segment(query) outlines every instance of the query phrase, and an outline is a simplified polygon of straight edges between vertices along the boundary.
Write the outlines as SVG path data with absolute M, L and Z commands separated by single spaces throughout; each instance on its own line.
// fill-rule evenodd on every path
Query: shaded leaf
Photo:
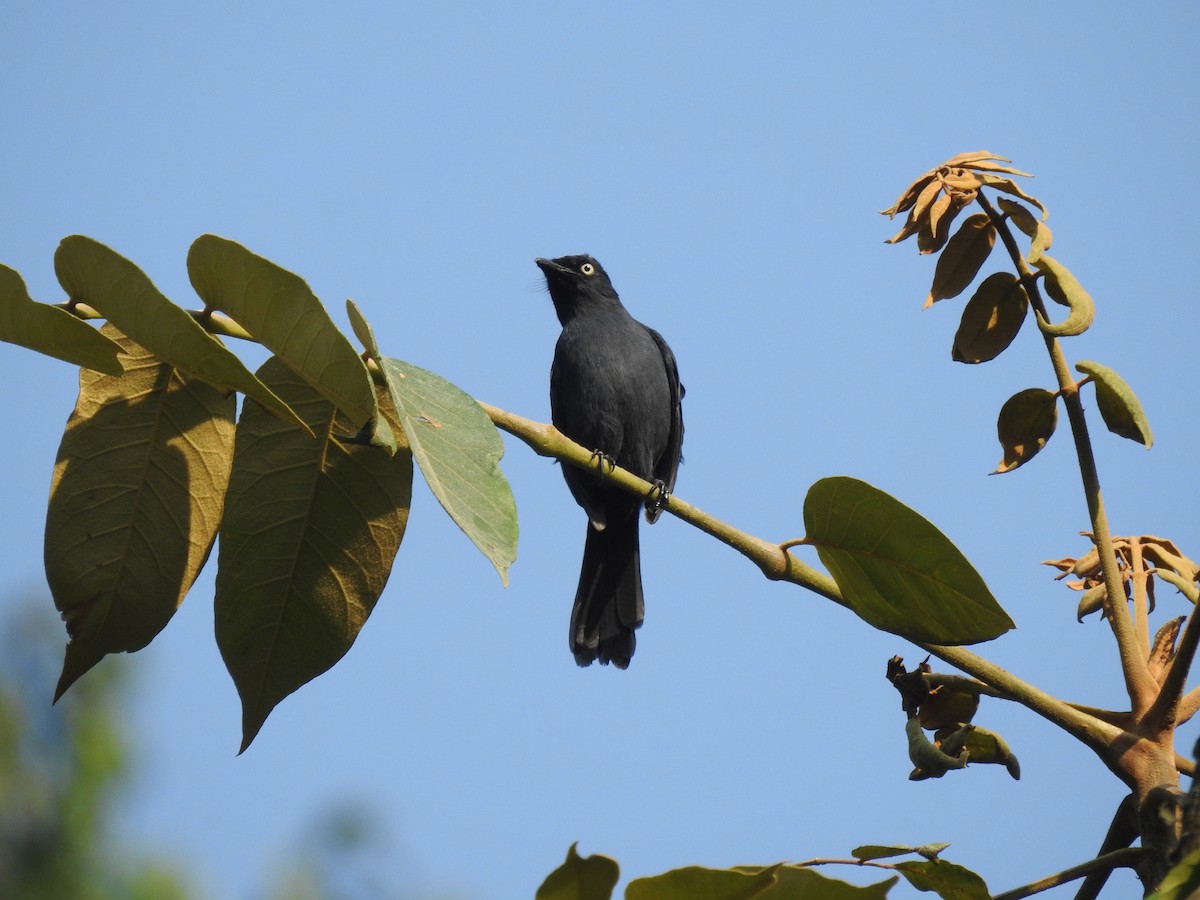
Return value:
M 1139 400 L 1128 384 L 1112 369 L 1092 361 L 1082 361 L 1076 364 L 1076 370 L 1091 377 L 1096 389 L 1096 398 L 1101 416 L 1107 428 L 1113 433 L 1142 444 L 1149 449 L 1153 444 L 1153 435 Z
M 573 843 L 569 849 L 565 862 L 548 876 L 536 892 L 535 900 L 609 900 L 619 879 L 619 868 L 616 861 L 600 854 L 581 858 L 576 851 L 577 843 Z
M 809 868 L 783 865 L 768 866 L 741 866 L 728 869 L 712 869 L 695 866 L 677 869 L 655 876 L 636 879 L 630 882 L 625 895 L 626 900 L 753 900 L 876 900 L 883 900 L 897 879 L 893 877 L 873 885 L 859 886 L 825 876 Z
M 952 753 L 944 751 L 933 743 L 925 734 L 918 720 L 911 716 L 906 723 L 906 734 L 908 741 L 908 755 L 915 768 L 909 775 L 909 779 L 915 781 L 941 777 L 949 771 L 965 768 L 968 762 L 968 755 L 962 747 L 954 748 Z
M 1102 582 L 1087 589 L 1081 595 L 1077 607 L 1077 622 L 1081 623 L 1087 615 L 1104 609 L 1107 598 L 1107 588 Z
M 196 291 L 207 306 L 225 312 L 316 389 L 359 428 L 380 421 L 373 383 L 361 358 L 302 278 L 255 254 L 238 243 L 208 233 L 196 239 L 189 250 L 187 262 L 189 277 Z M 380 434 L 378 443 L 393 451 L 390 430 Z
M 45 566 L 50 589 L 71 636 L 55 699 L 108 653 L 141 650 L 165 627 L 206 561 L 218 529 L 232 459 L 235 400 L 203 381 L 178 373 L 107 323 L 100 333 L 120 346 L 123 375 L 113 376 L 82 369 L 79 396 L 59 449 L 52 480 L 45 535 Z
M 383 590 L 406 526 L 412 485 L 412 456 L 404 449 L 391 456 L 376 447 L 342 444 L 334 436 L 351 425 L 323 396 L 275 356 L 262 366 L 258 374 L 300 413 L 318 438 L 314 440 L 271 419 L 256 403 L 245 403 L 238 425 L 233 470 L 221 529 L 215 605 L 217 643 L 243 703 L 243 752 L 274 707 L 297 688 L 330 668 L 349 650 Z
M 1200 850 L 1194 850 L 1185 856 L 1170 870 L 1157 889 L 1147 900 L 1191 900 L 1200 894 Z
M 892 218 L 898 213 L 907 211 L 915 206 L 922 193 L 935 179 L 935 171 L 930 171 L 920 177 L 906 188 L 892 207 L 880 212 Z
M 991 900 L 991 895 L 983 879 L 977 874 L 961 866 L 942 860 L 935 861 L 908 861 L 897 863 L 896 868 L 914 888 L 923 891 L 936 893 L 942 900 Z
M 836 477 L 821 479 L 810 488 L 803 507 L 807 541 L 816 547 L 822 562 L 833 576 L 850 608 L 874 627 L 916 640 L 945 644 L 967 644 L 993 639 L 1014 626 L 967 559 L 932 523 L 884 492 L 854 478 Z
M 34 301 L 29 295 L 25 283 L 17 271 L 0 264 L 0 339 L 87 368 L 115 376 L 122 372 L 118 358 L 119 346 L 90 325 L 65 310 Z
M 179 371 L 200 378 L 225 391 L 239 391 L 254 399 L 283 420 L 306 428 L 298 416 L 253 375 L 240 360 L 204 329 L 185 311 L 170 302 L 138 267 L 106 246 L 82 235 L 73 235 L 63 239 L 56 251 L 54 262 L 58 280 L 72 300 L 85 303 L 98 311 L 130 339 Z
M 1092 299 L 1066 267 L 1053 258 L 1043 255 L 1033 263 L 1045 276 L 1043 280 L 1049 295 L 1057 302 L 1070 308 L 1068 318 L 1061 323 L 1052 324 L 1039 317 L 1038 322 L 1042 332 L 1055 336 L 1073 336 L 1081 334 L 1089 327 L 1094 319 L 1095 307 Z
M 963 730 L 963 748 L 968 752 L 970 764 L 998 764 L 1004 766 L 1015 781 L 1020 779 L 1020 768 L 1016 757 L 1000 735 L 987 729 L 975 726 Z M 943 736 L 939 734 L 935 736 L 940 740 Z
M 1006 272 L 997 272 L 985 279 L 965 307 L 952 347 L 952 360 L 967 363 L 979 363 L 992 360 L 1009 346 L 1021 329 L 1029 308 L 1028 296 L 1016 276 Z
M 997 200 L 998 205 L 1010 218 L 1031 240 L 1031 246 L 1027 258 L 1031 265 L 1052 245 L 1052 234 L 1049 228 L 1022 205 L 1005 197 L 1001 197 Z
M 955 297 L 971 283 L 988 257 L 995 243 L 996 231 L 987 214 L 977 213 L 967 218 L 947 243 L 936 264 L 931 290 L 923 306 L 927 307 L 939 300 Z
M 978 709 L 980 698 L 978 692 L 966 690 L 956 690 L 944 684 L 938 686 L 922 701 L 918 714 L 919 721 L 924 728 L 934 730 L 971 722 Z
M 1002 461 L 993 474 L 1008 472 L 1024 464 L 1034 457 L 1045 445 L 1054 432 L 1057 424 L 1057 412 L 1056 395 L 1049 391 L 1038 388 L 1030 388 L 1017 393 L 1007 400 L 1000 411 L 997 424 L 998 437 L 1004 452 Z
M 506 586 L 508 569 L 516 557 L 518 530 L 516 508 L 511 489 L 498 465 L 505 448 L 494 424 L 475 400 L 442 377 L 399 360 L 385 357 L 382 368 L 412 452 L 430 488 L 448 514 L 495 567 Z

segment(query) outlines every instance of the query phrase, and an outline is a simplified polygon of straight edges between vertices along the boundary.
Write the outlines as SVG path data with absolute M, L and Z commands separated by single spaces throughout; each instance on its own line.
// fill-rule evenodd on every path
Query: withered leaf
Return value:
M 935 170 L 931 170 L 920 177 L 905 189 L 893 206 L 880 212 L 892 218 L 897 214 L 909 210 L 914 206 L 919 196 L 929 184 L 935 180 Z
M 1142 548 L 1143 556 L 1154 563 L 1155 567 L 1173 570 L 1182 577 L 1190 581 L 1194 581 L 1200 573 L 1200 567 L 1194 562 L 1182 554 L 1169 542 L 1160 543 L 1157 539 L 1149 538 L 1143 538 Z
M 982 171 L 998 172 L 1016 175 L 1024 177 L 1034 177 L 1032 174 L 1013 168 L 1001 165 L 991 160 L 1001 160 L 1005 162 L 1011 161 L 997 157 L 993 157 L 989 159 L 965 162 L 961 164 L 963 168 Z
M 1079 601 L 1077 609 L 1077 621 L 1082 622 L 1087 615 L 1103 609 L 1107 594 L 1105 584 L 1099 584 L 1085 590 Z
M 966 305 L 952 346 L 952 357 L 956 362 L 979 363 L 992 360 L 1011 344 L 1025 320 L 1029 305 L 1027 294 L 1015 275 L 1005 272 L 998 272 L 986 278 Z
M 1168 621 L 1159 628 L 1156 634 L 1149 653 L 1147 661 L 1151 674 L 1159 681 L 1175 654 L 1175 646 L 1179 634 L 1186 617 L 1181 616 Z M 1152 578 L 1148 584 L 1154 583 Z
M 1042 211 L 1042 219 L 1047 218 L 1048 213 L 1043 204 L 1035 198 L 1025 192 L 1012 180 L 993 175 L 983 174 L 981 178 L 984 184 L 1000 191 L 1014 195 L 1032 204 Z
M 1019 467 L 1034 457 L 1045 445 L 1054 432 L 1057 424 L 1056 394 L 1040 388 L 1031 388 L 1019 392 L 1006 401 L 999 414 L 997 425 L 998 438 L 1004 451 L 1003 460 L 993 474 L 1005 473 Z

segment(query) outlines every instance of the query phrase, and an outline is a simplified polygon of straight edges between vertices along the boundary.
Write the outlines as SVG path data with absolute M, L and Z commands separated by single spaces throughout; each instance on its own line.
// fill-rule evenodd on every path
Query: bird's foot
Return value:
M 653 483 L 653 487 L 647 494 L 645 498 L 645 507 L 648 515 L 652 521 L 658 517 L 662 510 L 666 508 L 669 502 L 671 495 L 665 483 L 657 478 Z
M 605 472 L 605 467 L 608 466 L 608 472 L 614 471 L 617 466 L 616 459 L 602 450 L 598 448 L 592 451 L 590 462 L 596 466 L 602 474 Z

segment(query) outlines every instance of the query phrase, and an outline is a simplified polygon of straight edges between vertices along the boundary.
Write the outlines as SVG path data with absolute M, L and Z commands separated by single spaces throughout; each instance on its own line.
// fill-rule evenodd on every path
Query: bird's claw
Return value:
M 649 516 L 656 518 L 661 512 L 668 505 L 671 495 L 665 483 L 661 479 L 656 479 L 650 491 L 645 498 L 645 507 Z
M 596 465 L 600 472 L 604 473 L 606 464 L 608 467 L 608 472 L 614 471 L 617 466 L 615 458 L 602 450 L 597 448 L 592 453 L 590 463 Z

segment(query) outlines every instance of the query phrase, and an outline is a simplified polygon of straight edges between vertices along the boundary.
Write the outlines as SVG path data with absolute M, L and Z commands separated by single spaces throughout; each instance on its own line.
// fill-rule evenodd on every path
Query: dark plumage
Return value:
M 681 400 L 684 393 L 673 354 L 661 336 L 629 316 L 600 263 L 587 255 L 535 260 L 543 272 L 562 328 L 552 364 L 550 394 L 553 423 L 562 433 L 648 481 L 657 482 L 667 494 L 673 489 L 681 456 L 683 430 Z M 635 649 L 635 630 L 643 623 L 644 607 L 639 561 L 638 512 L 644 501 L 583 470 L 564 465 L 566 485 L 589 518 L 579 584 L 571 615 L 569 644 L 578 664 L 584 667 L 596 660 L 626 669 Z M 647 520 L 656 522 L 662 506 L 646 500 Z

